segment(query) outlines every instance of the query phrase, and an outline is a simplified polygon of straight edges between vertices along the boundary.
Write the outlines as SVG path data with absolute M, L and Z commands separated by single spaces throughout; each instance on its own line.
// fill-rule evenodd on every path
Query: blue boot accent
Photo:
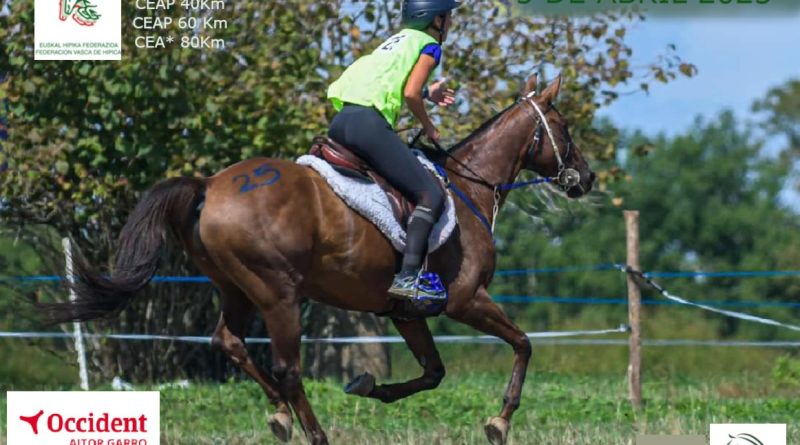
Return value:
M 419 312 L 423 316 L 438 315 L 444 308 L 448 299 L 447 291 L 438 274 L 431 272 L 425 272 L 417 275 L 409 274 L 397 274 L 389 291 L 390 296 L 396 299 L 406 301 L 413 313 Z
M 446 304 L 448 299 L 447 291 L 440 278 L 437 273 L 431 272 L 422 273 L 417 282 L 417 294 L 413 299 L 414 306 L 418 309 L 431 314 L 439 314 Z

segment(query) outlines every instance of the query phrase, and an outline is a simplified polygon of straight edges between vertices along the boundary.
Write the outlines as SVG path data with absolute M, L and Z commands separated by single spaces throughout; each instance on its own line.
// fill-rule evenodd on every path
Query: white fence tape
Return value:
M 143 341 L 147 340 L 183 342 L 188 343 L 211 343 L 211 337 L 203 336 L 182 336 L 135 334 L 82 334 L 86 338 Z M 398 336 L 373 336 L 369 337 L 346 337 L 312 338 L 302 337 L 302 343 L 364 344 L 369 343 L 404 343 L 403 338 Z M 556 338 L 624 333 L 628 331 L 628 326 L 622 325 L 620 327 L 611 329 L 575 331 L 547 332 L 534 332 L 525 334 L 530 338 Z M 491 336 L 434 336 L 435 341 L 439 343 L 502 343 L 501 339 Z M 58 332 L 0 332 L 0 338 L 73 338 L 73 334 Z M 270 343 L 270 338 L 247 338 L 246 342 L 251 344 Z
M 653 347 L 703 346 L 708 347 L 751 347 L 774 348 L 800 348 L 800 341 L 730 341 L 679 339 L 656 339 L 650 340 L 644 339 L 643 345 Z M 535 344 L 546 345 L 611 346 L 628 346 L 630 342 L 626 339 L 584 339 L 564 338 L 566 333 L 560 332 L 553 333 L 530 333 L 529 337 L 533 339 Z M 210 337 L 119 334 L 102 335 L 98 334 L 88 334 L 97 338 L 108 338 L 120 340 L 128 340 L 143 341 L 148 340 L 171 341 L 204 344 L 210 343 Z M 302 339 L 306 343 L 404 343 L 401 337 L 337 337 L 336 338 Z M 491 344 L 504 343 L 499 338 L 487 336 L 439 336 L 433 338 L 439 343 L 467 343 Z M 0 332 L 0 338 L 57 338 L 72 339 L 71 334 L 47 332 Z M 596 331 L 573 331 L 582 333 L 589 332 L 592 334 L 578 334 L 582 335 L 596 335 L 626 332 L 623 330 L 612 329 Z M 247 343 L 269 343 L 269 338 L 248 338 Z
M 672 301 L 689 306 L 747 321 L 784 328 L 800 332 L 800 326 L 790 324 L 763 317 L 760 317 L 745 313 L 734 311 L 721 309 L 698 303 L 693 302 L 669 293 L 666 289 L 653 281 L 643 273 L 625 265 L 616 266 L 625 274 L 631 274 L 647 283 L 651 287 L 661 294 L 664 297 Z

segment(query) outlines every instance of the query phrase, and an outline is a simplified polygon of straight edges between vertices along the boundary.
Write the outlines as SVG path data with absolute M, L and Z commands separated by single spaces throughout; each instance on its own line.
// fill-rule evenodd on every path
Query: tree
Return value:
M 788 144 L 787 149 L 796 157 L 800 152 L 800 80 L 793 79 L 778 87 L 773 88 L 768 91 L 765 98 L 756 102 L 753 107 L 753 111 L 766 113 L 766 118 L 761 125 L 770 136 L 781 135 L 786 136 Z
M 8 106 L 8 102 L 3 93 L 3 90 L 0 90 L 0 173 L 6 171 L 8 167 L 7 161 L 3 151 L 3 143 L 8 140 L 7 115 L 9 110 Z M 0 84 L 5 83 L 5 77 L 0 75 Z

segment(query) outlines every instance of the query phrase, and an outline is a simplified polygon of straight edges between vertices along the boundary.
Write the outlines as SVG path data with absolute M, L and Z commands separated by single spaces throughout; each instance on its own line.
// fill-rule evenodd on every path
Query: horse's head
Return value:
M 556 178 L 556 182 L 572 199 L 582 196 L 591 190 L 596 176 L 589 166 L 580 149 L 570 136 L 567 119 L 558 111 L 553 103 L 558 95 L 562 83 L 559 75 L 541 94 L 536 95 L 537 76 L 533 75 L 528 78 L 522 94 L 521 100 L 528 103 L 521 104 L 531 117 L 534 127 L 533 135 L 525 157 L 523 168 L 533 171 L 542 176 Z

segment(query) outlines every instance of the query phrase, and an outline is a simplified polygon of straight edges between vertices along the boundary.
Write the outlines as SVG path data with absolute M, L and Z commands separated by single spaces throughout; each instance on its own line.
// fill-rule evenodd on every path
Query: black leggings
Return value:
M 333 118 L 327 135 L 337 142 L 348 147 L 364 160 L 417 207 L 409 222 L 407 240 L 403 264 L 403 270 L 419 269 L 427 251 L 427 239 L 434 222 L 438 220 L 444 208 L 444 194 L 429 172 L 422 166 L 408 147 L 394 131 L 382 115 L 375 108 L 348 104 Z

